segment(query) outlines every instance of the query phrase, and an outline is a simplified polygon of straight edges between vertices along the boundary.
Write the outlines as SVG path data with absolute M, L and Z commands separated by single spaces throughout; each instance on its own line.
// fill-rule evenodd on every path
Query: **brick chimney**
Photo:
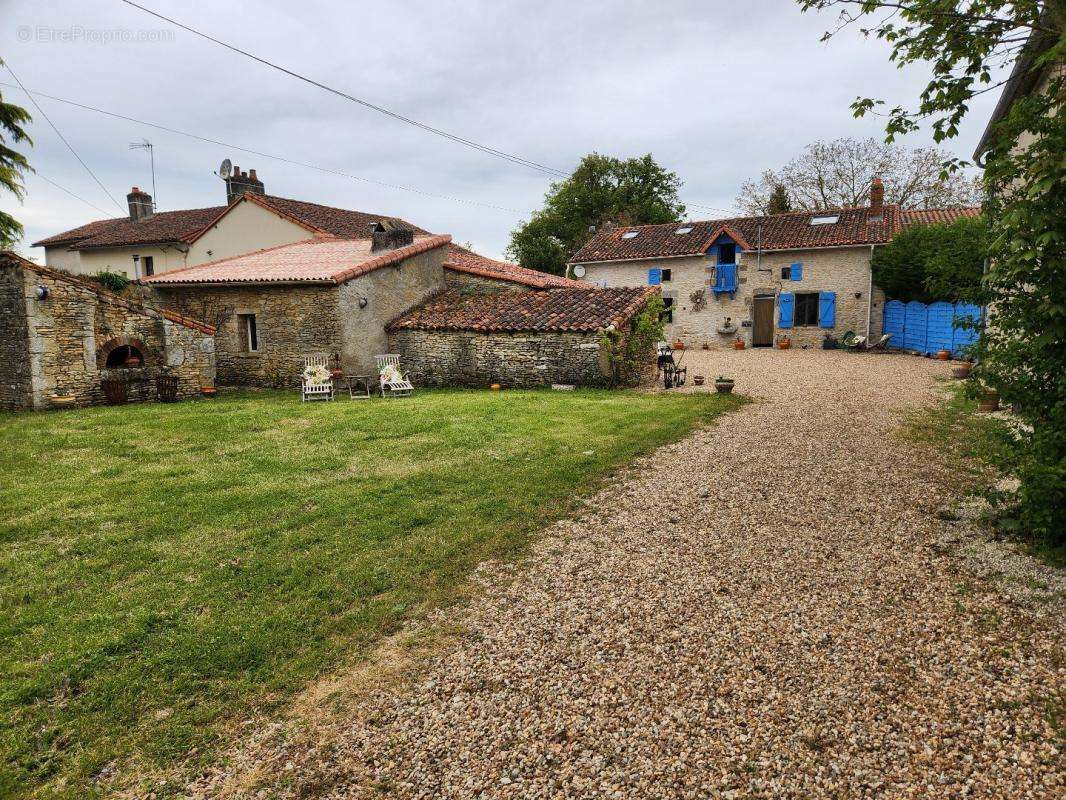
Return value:
M 258 179 L 255 168 L 243 173 L 239 166 L 234 166 L 230 177 L 226 179 L 227 199 L 227 204 L 231 203 L 237 198 L 246 193 L 265 195 L 265 188 L 263 182 Z
M 878 176 L 874 176 L 872 180 L 870 191 L 870 214 L 875 216 L 883 213 L 884 199 L 884 187 L 882 181 Z
M 153 213 L 152 196 L 142 191 L 137 187 L 132 187 L 131 191 L 127 196 L 130 221 L 136 221 L 149 218 Z
M 395 249 L 413 244 L 414 231 L 390 221 L 384 222 L 373 222 L 368 226 L 371 237 L 371 252 L 376 252 Z

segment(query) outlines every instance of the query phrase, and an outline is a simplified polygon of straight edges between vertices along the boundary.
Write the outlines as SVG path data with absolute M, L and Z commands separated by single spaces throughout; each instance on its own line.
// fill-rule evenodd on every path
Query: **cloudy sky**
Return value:
M 205 0 L 139 0 L 142 5 L 329 85 L 419 121 L 554 169 L 568 171 L 590 150 L 622 157 L 649 153 L 684 180 L 683 196 L 694 218 L 711 218 L 732 207 L 741 182 L 767 168 L 779 166 L 814 140 L 879 135 L 877 119 L 854 120 L 847 106 L 860 93 L 908 103 L 929 77 L 922 67 L 899 71 L 886 61 L 887 48 L 852 31 L 823 44 L 819 36 L 836 21 L 830 14 L 801 14 L 794 0 L 675 0 L 599 2 L 468 0 L 464 2 L 209 2 Z M 25 223 L 27 242 L 104 216 L 125 213 L 125 192 L 152 184 L 146 155 L 127 144 L 147 138 L 155 145 L 157 200 L 159 211 L 223 204 L 225 187 L 212 173 L 224 158 L 257 171 L 271 194 L 402 217 L 501 257 L 511 229 L 540 205 L 551 176 L 446 140 L 321 91 L 116 1 L 1 0 L 0 54 L 29 89 L 215 140 L 207 142 L 38 97 L 41 107 L 121 206 L 121 212 L 0 68 L 0 93 L 33 112 L 31 162 L 40 175 L 28 177 L 25 203 L 0 196 L 0 207 Z M 996 100 L 993 95 L 977 101 L 951 151 L 968 158 Z M 345 173 L 363 181 L 249 153 L 248 149 Z M 915 135 L 907 143 L 929 145 L 929 135 Z

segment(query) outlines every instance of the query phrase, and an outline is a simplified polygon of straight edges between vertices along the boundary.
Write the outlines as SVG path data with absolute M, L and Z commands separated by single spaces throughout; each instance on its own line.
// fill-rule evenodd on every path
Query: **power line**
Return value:
M 215 145 L 290 164 L 344 177 L 369 184 L 416 193 L 423 196 L 471 205 L 479 206 L 512 213 L 523 213 L 521 210 L 427 191 L 408 186 L 375 180 L 355 175 L 338 170 L 313 164 L 236 145 L 156 123 L 143 120 L 57 96 L 0 81 L 0 86 L 7 86 L 11 88 L 20 88 L 32 99 L 34 95 L 78 108 L 157 129 Z
M 126 4 L 193 34 L 299 80 L 404 123 L 445 138 L 492 156 L 560 177 L 565 177 L 566 173 L 525 158 L 491 147 L 418 121 L 327 85 L 225 42 L 129 0 L 121 0 Z
M 69 195 L 74 198 L 91 207 L 103 214 L 109 218 L 115 218 L 111 214 L 70 190 L 39 172 L 34 168 L 33 175 L 40 178 Z
M 19 78 L 9 65 L 5 63 L 5 65 L 18 85 L 29 97 L 33 104 L 58 136 L 83 167 L 92 177 L 97 184 L 111 200 L 120 210 L 124 210 L 123 208 L 108 190 L 59 130 L 33 96 L 27 91 Z

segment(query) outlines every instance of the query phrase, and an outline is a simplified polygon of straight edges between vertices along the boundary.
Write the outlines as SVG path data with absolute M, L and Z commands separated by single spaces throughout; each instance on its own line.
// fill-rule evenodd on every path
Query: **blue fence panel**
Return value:
M 928 305 L 927 320 L 927 339 L 926 344 L 928 352 L 935 353 L 940 350 L 952 351 L 953 345 L 955 307 L 948 302 L 940 301 Z
M 884 313 L 883 333 L 892 335 L 887 345 L 892 348 L 900 349 L 904 348 L 904 337 L 906 306 L 902 301 L 893 300 L 885 303 Z
M 926 305 L 912 300 L 906 306 L 904 338 L 905 349 L 924 354 L 928 352 L 927 341 L 927 324 L 928 310 Z
M 963 355 L 965 350 L 978 340 L 980 331 L 978 326 L 981 318 L 981 308 L 975 305 L 966 303 L 957 303 L 954 310 L 954 321 L 952 351 L 955 356 Z

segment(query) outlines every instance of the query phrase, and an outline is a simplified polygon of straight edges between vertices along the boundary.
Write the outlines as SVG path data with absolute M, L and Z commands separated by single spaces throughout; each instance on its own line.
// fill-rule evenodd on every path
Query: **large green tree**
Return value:
M 686 209 L 677 196 L 682 183 L 676 175 L 657 164 L 650 154 L 639 158 L 621 159 L 594 153 L 585 156 L 569 178 L 552 184 L 546 195 L 543 208 L 512 232 L 508 255 L 524 267 L 555 274 L 564 274 L 567 259 L 591 237 L 591 227 L 599 227 L 608 222 L 623 225 L 667 223 L 680 220 Z
M 1066 0 L 797 0 L 804 10 L 838 10 L 837 29 L 824 35 L 827 39 L 854 23 L 866 34 L 891 45 L 891 59 L 901 67 L 921 63 L 933 73 L 913 106 L 901 105 L 885 110 L 887 142 L 929 124 L 937 143 L 956 136 L 973 98 L 1011 82 L 1010 87 L 1034 85 L 1031 91 L 1022 91 L 995 126 L 984 159 L 988 199 L 984 208 L 990 224 L 989 269 L 983 286 L 989 297 L 990 323 L 981 336 L 979 376 L 1019 409 L 1031 428 L 1017 476 L 1020 480 L 1016 522 L 1034 535 L 1060 544 L 1066 541 L 1060 510 L 1066 506 L 1066 303 L 1066 120 L 1062 108 L 1066 85 Z M 885 105 L 876 98 L 860 97 L 851 106 L 859 117 Z M 964 166 L 957 158 L 944 162 L 946 173 Z M 996 70 L 1014 63 L 1017 67 L 1009 79 Z
M 25 190 L 23 179 L 25 172 L 31 169 L 25 156 L 13 149 L 13 145 L 24 143 L 32 145 L 32 141 L 26 133 L 23 126 L 31 120 L 30 116 L 23 108 L 5 101 L 0 91 L 0 187 L 12 193 L 21 200 L 24 196 Z M 0 210 L 0 249 L 9 249 L 22 237 L 23 227 L 15 218 Z M 0 67 L 5 63 L 0 58 Z
M 875 251 L 872 262 L 874 282 L 885 291 L 887 297 L 907 301 L 931 302 L 938 300 L 980 302 L 984 299 L 981 283 L 988 244 L 986 233 L 987 224 L 983 218 L 964 218 L 950 224 L 914 226 L 900 233 L 889 243 Z

